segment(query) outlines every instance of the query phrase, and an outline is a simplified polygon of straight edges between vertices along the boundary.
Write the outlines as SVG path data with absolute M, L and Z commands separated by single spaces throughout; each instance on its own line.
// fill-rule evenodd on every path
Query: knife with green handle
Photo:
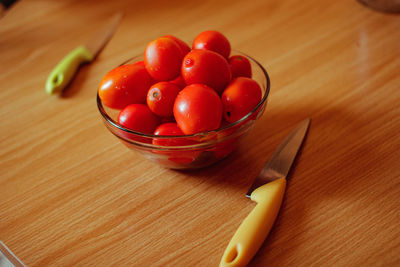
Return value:
M 66 55 L 51 72 L 46 81 L 46 91 L 48 94 L 52 94 L 60 92 L 71 82 L 80 65 L 92 61 L 104 47 L 110 39 L 115 31 L 123 14 L 119 13 L 112 16 L 106 24 L 96 32 L 90 42 L 85 45 L 79 46 Z
M 282 202 L 286 187 L 286 178 L 307 132 L 310 123 L 310 119 L 306 119 L 297 126 L 285 139 L 276 150 L 257 177 L 255 181 L 250 188 L 246 195 L 258 204 L 255 207 L 242 222 L 229 243 L 224 253 L 220 262 L 220 267 L 246 266 L 256 253 L 268 235 L 278 214 Z

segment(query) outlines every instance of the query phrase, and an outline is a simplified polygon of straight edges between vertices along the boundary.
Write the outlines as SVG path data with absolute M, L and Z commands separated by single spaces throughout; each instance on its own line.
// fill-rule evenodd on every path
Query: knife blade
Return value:
M 246 195 L 258 204 L 247 216 L 239 227 L 230 241 L 221 259 L 220 266 L 246 266 L 255 254 L 269 233 L 276 218 L 282 202 L 286 186 L 286 178 L 302 144 L 309 127 L 310 119 L 308 118 L 300 123 L 285 139 L 278 147 L 260 172 L 252 185 Z
M 89 42 L 84 45 L 79 46 L 70 52 L 57 64 L 48 77 L 46 81 L 46 91 L 48 94 L 52 94 L 60 92 L 69 84 L 81 64 L 93 61 L 111 38 L 113 35 L 122 17 L 122 13 L 118 13 L 110 17 L 103 27 L 102 27 L 95 32 Z

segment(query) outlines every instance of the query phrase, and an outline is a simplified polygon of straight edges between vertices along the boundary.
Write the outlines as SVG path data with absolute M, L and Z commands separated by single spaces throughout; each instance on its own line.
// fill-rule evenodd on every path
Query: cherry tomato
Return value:
M 169 116 L 171 117 L 161 117 L 161 123 L 164 123 L 175 122 L 175 120 L 173 116 Z
M 222 103 L 220 98 L 216 92 L 211 88 L 202 84 L 193 84 L 184 88 L 178 95 L 175 101 L 173 111 L 177 124 L 184 134 L 192 134 L 217 129 L 220 125 L 222 117 Z
M 169 82 L 159 82 L 150 87 L 147 96 L 147 104 L 151 111 L 155 114 L 162 117 L 169 117 L 173 115 L 173 108 L 174 102 L 176 97 L 181 89 L 174 84 Z
M 218 141 L 213 148 L 208 150 L 214 153 L 214 155 L 217 159 L 221 159 L 227 156 L 236 148 L 240 134 L 240 133 L 235 132 L 240 129 L 240 125 L 230 125 L 229 127 L 218 131 L 216 138 Z M 225 127 L 232 123 L 228 122 L 223 118 L 220 127 L 221 128 Z
M 233 80 L 225 89 L 221 96 L 224 109 L 224 115 L 225 119 L 229 122 L 233 122 L 238 120 L 253 110 L 261 100 L 262 94 L 261 89 L 258 83 L 250 78 L 244 77 L 238 77 Z
M 144 61 L 138 61 L 132 64 L 134 65 L 138 65 L 143 67 L 144 69 L 145 67 L 145 65 Z M 154 78 L 150 76 L 150 74 L 149 75 L 151 78 L 152 81 L 151 84 L 152 85 L 158 82 L 154 79 Z M 146 71 L 147 73 L 147 71 L 145 68 Z
M 251 78 L 252 74 L 251 65 L 249 61 L 246 57 L 240 55 L 236 55 L 229 58 L 229 62 L 231 69 L 232 74 L 232 78 L 241 77 L 246 77 Z
M 139 65 L 144 67 L 145 66 L 144 61 L 138 61 L 132 64 L 135 65 Z
M 184 134 L 181 129 L 180 129 L 176 123 L 171 122 L 169 123 L 165 123 L 158 126 L 154 132 L 154 135 L 171 136 L 177 136 L 184 135 Z M 163 146 L 179 146 L 190 145 L 196 143 L 195 141 L 182 138 L 177 139 L 175 138 L 166 139 L 154 138 L 153 140 L 153 144 Z
M 230 124 L 230 122 L 226 121 L 223 116 L 220 126 L 220 128 L 222 128 Z
M 184 80 L 187 85 L 194 84 L 204 84 L 216 90 L 216 92 L 221 93 L 225 87 L 231 80 L 231 72 L 230 67 L 226 59 L 219 54 L 215 52 L 206 50 L 193 50 L 184 57 L 182 65 L 182 76 Z
M 213 150 L 214 154 L 216 158 L 220 159 L 224 158 L 234 151 L 237 146 L 238 137 L 235 137 L 222 142 L 216 145 Z
M 175 151 L 171 150 L 172 151 L 157 151 L 158 154 L 163 154 L 167 156 L 169 161 L 181 164 L 187 164 L 193 162 L 197 158 L 201 151 L 195 150 Z M 153 135 L 160 135 L 167 136 L 171 135 L 175 136 L 184 135 L 183 133 L 176 123 L 164 123 L 157 127 Z M 153 144 L 161 146 L 184 146 L 198 143 L 192 140 L 185 138 L 175 138 L 167 139 L 153 138 Z
M 170 35 L 167 35 L 163 37 L 168 38 L 169 38 L 175 41 L 180 47 L 183 54 L 183 56 L 190 52 L 191 49 L 190 49 L 189 45 L 185 42 L 181 40 L 174 36 Z
M 170 83 L 172 83 L 176 85 L 181 89 L 184 89 L 182 88 L 186 87 L 185 81 L 183 79 L 181 75 L 179 76 L 175 79 L 170 81 Z
M 99 96 L 103 104 L 110 108 L 121 109 L 130 104 L 137 103 L 145 103 L 147 92 L 152 83 L 152 79 L 144 67 L 136 64 L 129 64 L 120 66 L 112 70 L 103 77 L 100 83 L 99 90 Z
M 160 119 L 154 114 L 151 111 L 146 105 L 142 104 L 132 104 L 125 107 L 119 114 L 118 119 L 118 123 L 125 127 L 137 132 L 148 134 L 152 134 L 156 128 L 160 123 Z
M 171 80 L 177 77 L 180 73 L 180 68 L 183 56 L 182 51 L 180 47 L 175 41 L 170 38 L 159 38 L 147 44 L 144 54 L 144 60 L 145 66 L 150 75 L 155 79 L 159 81 L 166 81 Z
M 230 54 L 231 50 L 231 48 L 230 44 L 228 40 L 224 35 L 217 31 L 213 31 L 209 30 L 211 31 L 205 31 L 201 33 L 194 39 L 192 48 L 195 49 L 210 50 L 218 53 L 222 55 L 223 57 L 228 58 Z

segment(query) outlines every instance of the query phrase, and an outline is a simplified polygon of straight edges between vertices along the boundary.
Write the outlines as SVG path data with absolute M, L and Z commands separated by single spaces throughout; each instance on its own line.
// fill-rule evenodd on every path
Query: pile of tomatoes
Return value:
M 118 123 L 125 127 L 137 132 L 158 135 L 189 135 L 217 129 L 230 123 L 238 120 L 253 110 L 262 99 L 262 91 L 258 83 L 252 79 L 252 72 L 249 60 L 241 55 L 231 55 L 231 47 L 227 38 L 218 31 L 206 31 L 199 34 L 193 41 L 192 48 L 185 42 L 171 35 L 164 36 L 148 43 L 144 52 L 144 60 L 132 64 L 122 65 L 112 70 L 102 78 L 99 89 L 99 96 L 103 104 L 110 108 L 121 110 L 118 117 Z M 153 138 L 153 143 L 157 145 L 168 146 L 191 145 L 190 141 L 183 139 L 159 139 Z

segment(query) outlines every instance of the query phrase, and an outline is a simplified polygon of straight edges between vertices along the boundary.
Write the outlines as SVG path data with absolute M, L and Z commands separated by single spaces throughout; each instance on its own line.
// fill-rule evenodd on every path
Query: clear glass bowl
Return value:
M 240 52 L 234 51 L 234 54 L 238 54 L 244 56 L 250 61 L 252 69 L 252 79 L 258 82 L 262 90 L 262 99 L 258 105 L 249 113 L 241 119 L 233 123 L 221 126 L 219 129 L 190 135 L 176 136 L 158 136 L 136 132 L 124 127 L 117 122 L 118 115 L 120 111 L 103 106 L 98 94 L 97 95 L 97 105 L 103 120 L 107 128 L 124 144 L 133 151 L 140 154 L 146 158 L 165 167 L 173 169 L 194 169 L 208 166 L 226 157 L 234 151 L 242 137 L 250 132 L 253 128 L 255 123 L 262 115 L 265 109 L 270 88 L 270 80 L 268 74 L 261 64 L 252 58 Z M 182 139 L 194 141 L 195 144 L 182 146 L 162 146 L 152 144 L 153 139 Z M 122 64 L 130 64 L 142 60 L 142 56 L 137 56 Z

